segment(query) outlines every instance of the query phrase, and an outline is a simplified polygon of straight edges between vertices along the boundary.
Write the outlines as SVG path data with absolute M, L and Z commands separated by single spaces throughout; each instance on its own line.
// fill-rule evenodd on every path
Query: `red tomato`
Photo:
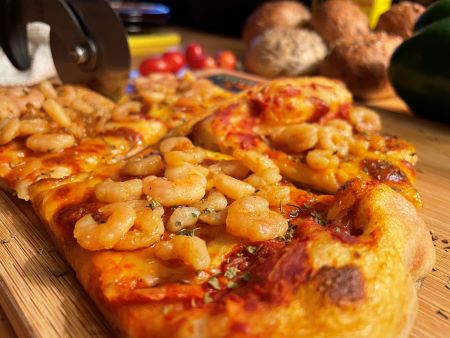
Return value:
M 145 76 L 155 72 L 168 72 L 170 71 L 169 66 L 166 61 L 159 57 L 150 57 L 142 62 L 139 68 L 140 73 Z
M 206 56 L 206 55 L 200 60 L 201 68 L 204 69 L 210 68 L 214 68 L 217 66 L 215 61 L 213 57 L 211 56 Z
M 175 72 L 177 72 L 184 66 L 185 62 L 183 53 L 179 51 L 169 51 L 164 53 L 162 57 L 164 61 L 168 64 L 170 71 Z
M 215 59 L 218 67 L 231 70 L 235 69 L 236 67 L 237 60 L 235 55 L 233 52 L 226 50 L 222 50 L 224 51 L 219 51 L 216 55 Z
M 204 56 L 204 52 L 202 46 L 199 44 L 194 42 L 189 44 L 188 44 L 185 50 L 186 58 L 187 63 L 190 68 L 196 68 L 195 65 L 199 63 L 197 62 Z
M 196 60 L 190 66 L 191 69 L 203 69 L 214 68 L 217 66 L 213 57 L 208 55 L 203 55 L 202 57 Z

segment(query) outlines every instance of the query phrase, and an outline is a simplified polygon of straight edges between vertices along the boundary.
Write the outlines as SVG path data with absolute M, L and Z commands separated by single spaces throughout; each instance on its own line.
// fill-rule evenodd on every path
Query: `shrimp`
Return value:
M 252 150 L 246 150 L 236 149 L 233 153 L 233 157 L 241 161 L 243 165 L 244 165 L 260 177 L 264 179 L 268 184 L 273 184 L 278 182 L 282 180 L 278 166 L 266 155 L 264 155 Z
M 113 248 L 126 234 L 131 229 L 135 222 L 136 218 L 136 213 L 132 207 L 124 203 L 123 203 L 116 206 L 105 223 L 97 223 L 90 214 L 84 216 L 77 221 L 74 228 L 74 236 L 80 246 L 87 250 L 94 251 Z M 98 210 L 102 213 L 102 207 Z
M 168 241 L 163 241 L 156 243 L 154 250 L 155 255 L 159 258 L 163 260 L 180 259 L 184 263 L 191 266 L 196 270 L 202 270 L 207 268 L 211 261 L 205 241 L 199 237 L 193 236 L 188 236 L 176 235 Z
M 100 183 L 95 186 L 95 194 L 97 199 L 101 201 L 111 203 L 138 199 L 142 194 L 142 180 L 138 179 L 134 179 L 121 182 L 115 182 L 110 179 Z
M 10 118 L 19 117 L 20 115 L 20 110 L 13 100 L 7 96 L 5 95 L 0 95 L 0 120 L 7 119 L 5 118 Z
M 20 128 L 20 122 L 18 118 L 10 118 L 12 119 L 7 118 L 0 121 L 0 145 L 2 145 L 7 143 L 11 141 L 18 136 Z
M 164 232 L 164 223 L 161 216 L 164 214 L 164 209 L 160 207 L 153 210 L 146 208 L 142 208 L 137 211 L 137 216 L 133 228 L 129 230 L 119 242 L 114 245 L 113 249 L 118 250 L 135 250 L 141 248 L 147 247 L 159 241 L 161 236 Z
M 150 156 L 139 159 L 128 161 L 125 166 L 120 169 L 121 173 L 125 175 L 136 176 L 143 176 L 156 175 L 160 173 L 164 170 L 164 164 L 160 155 L 150 155 Z
M 26 112 L 28 108 L 28 105 L 31 105 L 38 109 L 41 108 L 45 98 L 39 89 L 35 88 L 15 87 L 8 90 L 8 95 L 11 100 L 15 103 L 21 112 Z
M 180 231 L 182 229 L 188 227 L 194 227 L 196 224 L 200 215 L 200 211 L 196 208 L 192 207 L 186 207 L 182 206 L 175 209 L 169 219 L 167 223 L 167 230 L 174 232 Z
M 207 180 L 205 176 L 201 173 L 200 169 L 192 165 L 186 164 L 180 166 L 166 168 L 166 178 L 162 178 L 153 176 L 149 176 L 143 179 L 143 192 L 147 195 L 156 200 L 164 206 L 187 205 L 194 203 L 202 199 L 206 192 Z
M 26 146 L 32 150 L 38 152 L 57 152 L 75 145 L 75 139 L 72 135 L 62 134 L 34 134 L 27 138 L 26 142 Z
M 264 198 L 257 196 L 248 196 L 235 201 L 229 206 L 226 221 L 226 228 L 229 233 L 237 237 L 245 238 L 254 241 L 262 241 L 276 238 L 285 234 L 288 228 L 288 221 L 280 214 L 269 209 L 269 202 Z

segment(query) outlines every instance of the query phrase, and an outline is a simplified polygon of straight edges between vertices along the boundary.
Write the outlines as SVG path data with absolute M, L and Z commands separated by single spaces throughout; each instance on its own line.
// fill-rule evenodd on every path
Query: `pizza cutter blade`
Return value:
M 119 98 L 125 91 L 128 81 L 130 58 L 127 39 L 124 27 L 112 8 L 105 0 L 0 0 L 0 43 L 6 54 L 16 68 L 23 70 L 28 69 L 31 63 L 27 45 L 26 24 L 35 21 L 45 22 L 50 25 L 50 47 L 57 72 L 62 82 L 84 84 L 101 93 L 113 99 Z

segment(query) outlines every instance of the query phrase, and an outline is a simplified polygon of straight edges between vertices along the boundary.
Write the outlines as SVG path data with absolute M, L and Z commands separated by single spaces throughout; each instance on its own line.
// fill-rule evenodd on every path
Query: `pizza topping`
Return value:
M 153 176 L 146 177 L 143 181 L 143 190 L 145 194 L 155 199 L 164 206 L 188 205 L 196 202 L 202 199 L 206 192 L 207 181 L 203 172 L 198 167 L 187 163 L 182 165 L 169 167 L 166 170 L 166 177 L 162 178 Z
M 115 182 L 110 179 L 108 179 L 100 183 L 95 186 L 95 193 L 96 197 L 99 201 L 111 203 L 131 200 L 135 200 L 139 199 L 142 194 L 142 180 L 138 179 L 134 179 L 121 182 Z
M 150 209 L 141 207 L 136 212 L 137 216 L 132 228 L 114 245 L 113 249 L 118 250 L 134 250 L 148 247 L 155 243 L 160 241 L 161 236 L 163 235 L 165 229 L 162 217 L 164 213 L 164 209 L 160 207 L 152 210 Z
M 315 277 L 319 285 L 318 290 L 327 298 L 336 305 L 340 306 L 362 300 L 365 294 L 364 281 L 364 277 L 357 266 L 347 265 L 342 267 L 337 268 L 325 266 L 318 271 Z
M 373 178 L 379 181 L 384 182 L 408 182 L 408 179 L 405 173 L 400 169 L 389 162 L 384 160 L 365 159 L 360 163 L 364 171 Z
M 197 223 L 200 212 L 197 208 L 191 207 L 184 207 L 182 206 L 175 209 L 169 219 L 166 226 L 167 230 L 172 232 L 176 232 L 184 228 L 189 227 L 194 227 Z
M 39 152 L 59 152 L 67 148 L 71 147 L 75 145 L 75 139 L 72 135 L 64 134 L 33 134 L 27 138 L 26 143 L 27 147 L 34 151 Z
M 155 255 L 162 260 L 180 259 L 186 264 L 192 266 L 194 269 L 199 270 L 206 269 L 210 263 L 210 257 L 204 240 L 196 236 L 186 236 L 176 235 L 168 241 L 162 241 L 155 244 L 154 251 Z
M 121 168 L 121 172 L 123 175 L 134 176 L 141 176 L 158 175 L 162 173 L 165 167 L 160 155 L 149 155 L 149 156 L 129 161 Z
M 356 106 L 350 110 L 349 117 L 349 121 L 353 124 L 356 131 L 361 132 L 368 132 L 379 131 L 381 128 L 381 120 L 378 114 L 372 110 L 361 106 Z
M 255 196 L 248 196 L 235 201 L 229 206 L 226 222 L 227 231 L 235 236 L 249 239 L 253 241 L 268 240 L 281 236 L 288 230 L 288 221 L 280 214 L 269 209 L 269 202 L 261 197 Z
M 136 217 L 136 213 L 133 208 L 124 203 L 120 204 L 117 204 L 105 223 L 97 223 L 90 214 L 84 216 L 77 221 L 74 228 L 74 236 L 82 247 L 88 250 L 95 250 L 110 249 L 122 239 L 135 223 Z M 102 212 L 102 207 L 99 211 Z

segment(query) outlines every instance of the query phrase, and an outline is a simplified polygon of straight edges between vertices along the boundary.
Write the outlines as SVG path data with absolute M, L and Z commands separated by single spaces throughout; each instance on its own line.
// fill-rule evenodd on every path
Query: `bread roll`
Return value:
M 397 35 L 405 39 L 409 38 L 413 33 L 413 29 L 416 22 L 420 15 L 425 11 L 425 7 L 419 4 L 405 1 L 391 7 L 391 9 L 381 15 L 381 16 L 376 27 L 376 31 L 382 31 L 386 32 L 390 34 Z
M 326 45 L 318 34 L 309 30 L 277 27 L 266 30 L 260 35 L 254 38 L 248 46 L 244 58 L 244 65 L 246 70 L 266 77 L 272 78 L 280 76 L 293 76 L 310 74 L 316 71 L 320 62 L 325 58 L 327 51 Z
M 355 4 L 350 0 L 329 0 L 325 1 L 318 1 L 316 5 L 314 5 L 312 10 L 311 25 L 314 30 L 318 32 L 327 43 L 332 46 L 339 40 L 343 38 L 348 39 L 369 33 L 369 21 L 367 15 Z
M 304 26 L 310 19 L 310 12 L 305 6 L 298 2 L 294 1 L 280 1 L 276 2 L 269 2 L 265 3 L 256 9 L 248 18 L 245 23 L 242 36 L 245 44 L 249 43 L 253 38 L 269 28 L 276 27 L 286 27 L 291 28 Z
M 391 56 L 394 51 L 402 41 L 400 37 L 387 34 L 383 32 L 378 32 L 374 33 L 370 33 L 355 39 L 344 39 L 339 41 L 334 47 L 321 65 L 320 70 L 323 75 L 343 81 L 354 95 L 360 98 L 369 99 L 388 97 L 393 95 L 393 90 L 389 82 L 387 71 Z

